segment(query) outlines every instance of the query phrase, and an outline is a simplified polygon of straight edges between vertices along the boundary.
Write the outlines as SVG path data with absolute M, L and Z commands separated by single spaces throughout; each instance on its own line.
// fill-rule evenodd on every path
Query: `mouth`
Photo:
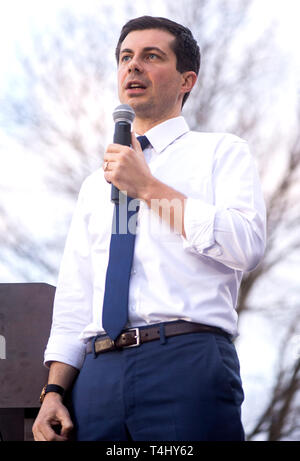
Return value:
M 131 81 L 126 84 L 125 89 L 126 90 L 128 94 L 139 94 L 143 93 L 146 89 L 147 88 L 145 84 L 143 82 L 137 81 Z

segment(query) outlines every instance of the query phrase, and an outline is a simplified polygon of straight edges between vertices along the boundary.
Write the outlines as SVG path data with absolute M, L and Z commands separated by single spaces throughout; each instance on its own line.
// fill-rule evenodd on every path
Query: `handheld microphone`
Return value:
M 123 104 L 116 107 L 113 113 L 113 117 L 115 124 L 115 129 L 114 133 L 113 142 L 119 144 L 127 146 L 131 146 L 131 124 L 135 117 L 135 112 L 128 104 Z M 111 201 L 118 205 L 119 202 L 119 189 L 112 184 L 111 193 Z

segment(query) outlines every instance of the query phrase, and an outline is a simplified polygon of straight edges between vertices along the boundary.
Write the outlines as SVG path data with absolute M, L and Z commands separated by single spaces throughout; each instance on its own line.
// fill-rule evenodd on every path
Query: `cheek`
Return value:
M 118 72 L 117 77 L 119 92 L 122 88 L 122 86 L 126 77 L 126 76 L 125 72 L 120 69 Z
M 162 97 L 172 94 L 173 94 L 178 91 L 178 86 L 176 82 L 173 81 L 175 80 L 170 79 L 170 75 L 166 75 L 168 76 L 165 76 L 158 81 L 159 89 Z
M 158 88 L 169 93 L 174 91 L 178 89 L 180 84 L 179 79 L 175 78 L 175 77 L 172 70 L 171 70 L 164 72 L 160 73 L 156 76 L 155 77 L 156 84 Z M 171 79 L 170 77 L 171 74 Z

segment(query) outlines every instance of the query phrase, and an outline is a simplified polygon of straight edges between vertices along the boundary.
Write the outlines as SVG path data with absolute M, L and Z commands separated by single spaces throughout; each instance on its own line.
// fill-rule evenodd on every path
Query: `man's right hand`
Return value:
M 35 441 L 66 441 L 69 439 L 73 426 L 69 413 L 62 401 L 62 397 L 58 394 L 50 391 L 45 397 L 42 405 L 32 429 Z M 59 435 L 55 429 L 56 426 L 60 426 Z

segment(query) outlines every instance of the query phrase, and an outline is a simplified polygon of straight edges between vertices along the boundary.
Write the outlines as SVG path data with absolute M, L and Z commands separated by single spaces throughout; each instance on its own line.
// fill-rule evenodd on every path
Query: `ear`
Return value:
M 182 91 L 183 93 L 187 93 L 191 91 L 195 84 L 197 80 L 197 74 L 193 71 L 187 71 L 183 73 L 182 74 Z

